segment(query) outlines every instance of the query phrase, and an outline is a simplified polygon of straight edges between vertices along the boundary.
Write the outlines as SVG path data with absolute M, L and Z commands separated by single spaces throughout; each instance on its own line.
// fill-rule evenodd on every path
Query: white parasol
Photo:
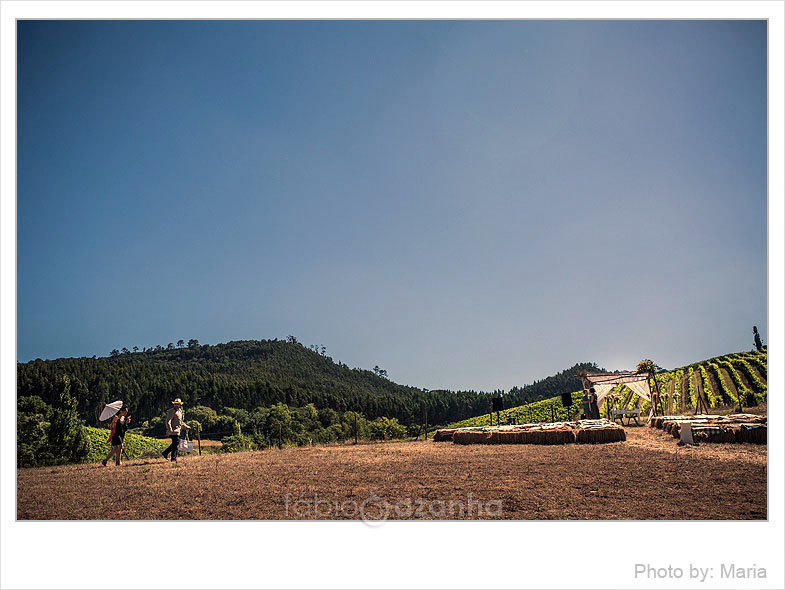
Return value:
M 107 420 L 117 414 L 123 405 L 123 401 L 119 400 L 111 403 L 106 404 L 99 417 L 99 421 L 103 421 Z

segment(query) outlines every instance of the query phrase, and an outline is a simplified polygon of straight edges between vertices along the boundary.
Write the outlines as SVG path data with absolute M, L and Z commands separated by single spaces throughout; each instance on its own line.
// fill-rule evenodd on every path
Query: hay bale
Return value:
M 662 416 L 654 416 L 649 423 L 650 426 L 655 427 L 659 429 L 663 428 L 665 423 L 672 421 L 691 418 L 687 416 L 673 415 L 664 415 Z
M 572 425 L 564 423 L 556 424 L 543 424 L 487 428 L 457 429 L 452 435 L 453 443 L 458 444 L 567 444 L 575 442 Z
M 453 435 L 453 444 L 488 444 L 490 441 L 490 432 L 479 430 L 464 430 L 458 429 Z
M 767 426 L 755 423 L 742 423 L 735 432 L 736 438 L 736 442 L 744 442 L 756 444 L 767 444 Z
M 684 417 L 680 417 L 677 419 L 666 420 L 663 424 L 663 430 L 667 433 L 672 435 L 677 438 L 680 436 L 680 429 L 683 424 L 699 425 L 701 424 L 706 425 L 710 423 L 709 419 L 704 418 Z
M 707 426 L 703 425 L 699 426 L 691 425 L 692 429 L 693 439 L 700 442 L 715 443 L 736 442 L 736 435 L 733 428 L 722 426 L 717 426 L 713 425 Z
M 580 444 L 590 444 L 610 442 L 618 442 L 626 440 L 626 434 L 623 428 L 616 426 L 610 426 L 601 428 L 578 428 L 575 432 L 575 441 Z
M 453 436 L 457 429 L 440 429 L 435 432 L 433 437 L 433 441 L 437 442 L 452 441 Z
M 533 430 L 526 431 L 526 444 L 541 444 L 545 445 L 564 444 L 568 444 L 576 442 L 571 428 L 549 428 L 551 429 Z
M 498 430 L 490 432 L 489 443 L 494 444 L 508 444 L 516 442 L 516 432 L 512 430 Z
M 767 416 L 762 416 L 750 414 L 731 414 L 726 417 L 736 423 L 759 424 L 766 424 Z
M 663 423 L 663 428 L 662 426 L 663 431 L 669 434 L 673 434 L 673 430 L 679 426 L 678 422 L 674 420 L 669 420 L 664 422 Z

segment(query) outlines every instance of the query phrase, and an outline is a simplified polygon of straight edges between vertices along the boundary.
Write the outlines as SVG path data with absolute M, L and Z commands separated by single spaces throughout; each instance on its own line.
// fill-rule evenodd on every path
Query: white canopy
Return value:
M 587 373 L 584 377 L 594 388 L 598 398 L 598 406 L 612 389 L 618 385 L 622 384 L 628 387 L 636 394 L 649 401 L 651 400 L 651 393 L 647 373 L 625 372 L 619 372 L 615 373 Z

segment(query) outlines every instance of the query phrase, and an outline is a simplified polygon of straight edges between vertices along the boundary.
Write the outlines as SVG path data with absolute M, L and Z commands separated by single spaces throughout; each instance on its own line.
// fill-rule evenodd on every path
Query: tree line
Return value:
M 236 341 L 218 345 L 202 345 L 196 339 L 132 351 L 127 348 L 113 350 L 108 357 L 64 358 L 46 361 L 39 359 L 17 365 L 17 396 L 38 396 L 47 406 L 56 407 L 60 402 L 63 377 L 69 380 L 69 395 L 73 398 L 77 415 L 88 425 L 98 425 L 98 416 L 105 403 L 120 399 L 129 405 L 131 413 L 140 421 L 150 421 L 161 417 L 174 398 L 180 397 L 188 407 L 205 406 L 223 414 L 225 409 L 248 411 L 283 404 L 291 408 L 313 407 L 317 412 L 329 409 L 341 414 L 355 412 L 372 421 L 378 418 L 394 419 L 404 426 L 423 423 L 426 411 L 429 424 L 445 424 L 490 411 L 492 397 L 503 396 L 508 408 L 580 388 L 579 370 L 599 370 L 594 363 L 580 363 L 551 377 L 503 392 L 428 390 L 394 383 L 378 365 L 372 370 L 352 368 L 329 357 L 323 347 L 307 347 L 291 336 L 286 339 Z
M 376 441 L 418 437 L 425 432 L 420 425 L 403 426 L 396 418 L 380 417 L 370 421 L 360 413 L 348 411 L 340 413 L 328 408 L 317 410 L 312 403 L 302 407 L 291 407 L 280 402 L 269 407 L 258 407 L 251 410 L 224 407 L 220 412 L 206 406 L 195 406 L 184 411 L 184 417 L 194 436 L 222 440 L 221 452 L 230 452 L 297 445 L 366 440 Z M 76 401 L 70 393 L 70 379 L 66 377 L 57 383 L 60 393 L 54 406 L 49 405 L 38 396 L 22 396 L 17 401 L 17 467 L 30 467 L 83 462 L 96 455 L 96 445 L 100 448 L 99 457 L 108 449 L 105 441 L 109 432 L 86 428 L 76 412 Z M 128 433 L 161 439 L 166 435 L 165 421 L 160 416 L 138 423 L 131 415 L 132 423 Z M 139 439 L 146 444 L 154 442 L 150 439 Z M 153 450 L 153 456 L 158 456 L 161 449 Z

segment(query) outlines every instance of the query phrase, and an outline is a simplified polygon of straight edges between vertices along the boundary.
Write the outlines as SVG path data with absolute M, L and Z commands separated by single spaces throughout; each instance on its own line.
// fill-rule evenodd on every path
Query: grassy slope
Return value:
M 555 397 L 504 410 L 501 414 L 503 422 L 513 413 L 516 417 L 516 423 L 523 423 L 549 422 L 553 419 L 557 421 L 564 421 L 571 420 L 573 416 L 581 411 L 581 392 L 573 392 L 572 397 L 572 405 L 568 408 L 563 408 L 560 397 Z M 489 413 L 450 424 L 448 428 L 476 426 L 487 426 L 490 422 Z M 493 419 L 496 423 L 496 414 Z
M 556 421 L 572 420 L 581 410 L 581 391 L 572 392 L 572 404 L 568 409 L 562 406 L 560 397 L 549 398 L 530 404 L 514 407 L 501 412 L 503 422 L 511 413 L 517 416 L 517 423 L 551 422 L 553 416 Z M 753 368 L 753 373 L 765 380 L 766 376 L 762 374 L 761 365 L 765 366 L 767 362 L 767 352 L 760 353 L 752 351 L 748 352 L 734 353 L 714 358 L 659 374 L 658 379 L 661 385 L 662 391 L 667 391 L 668 385 L 677 373 L 693 367 L 702 367 L 706 368 L 710 365 L 726 359 L 737 362 L 745 359 Z M 448 428 L 479 426 L 487 426 L 490 422 L 489 414 L 484 414 L 450 424 Z M 765 403 L 767 394 L 765 382 L 761 381 L 753 390 L 754 395 L 758 404 Z M 719 407 L 725 404 L 721 391 L 712 391 L 710 395 L 716 402 L 714 407 Z M 649 406 L 647 401 L 641 405 L 642 413 L 648 412 Z M 634 399 L 629 399 L 625 405 L 630 406 L 634 404 Z M 494 424 L 497 419 L 494 414 Z

